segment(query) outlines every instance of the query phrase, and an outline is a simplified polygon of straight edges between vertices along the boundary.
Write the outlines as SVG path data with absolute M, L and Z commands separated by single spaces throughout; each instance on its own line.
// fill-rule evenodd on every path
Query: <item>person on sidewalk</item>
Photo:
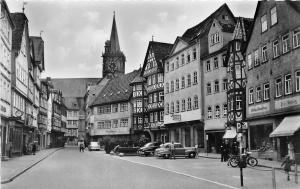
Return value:
M 222 141 L 221 147 L 220 145 L 221 157 L 221 162 L 226 162 L 227 160 L 227 155 L 228 157 L 227 152 L 227 146 L 224 141 L 223 143 Z
M 175 147 L 174 142 L 173 140 L 169 147 L 170 153 L 170 158 L 173 158 L 175 161 Z
M 288 155 L 287 155 L 285 159 L 281 165 L 281 167 L 284 166 L 284 170 L 287 175 L 287 179 L 289 182 L 290 178 L 289 173 L 291 170 L 291 165 L 293 165 L 293 159 L 292 161 Z
M 36 151 L 36 147 L 37 149 L 36 145 L 36 144 L 37 143 L 33 142 L 32 147 L 32 154 L 35 155 Z
M 83 141 L 79 141 L 78 143 L 79 149 L 80 152 L 84 152 L 84 142 Z

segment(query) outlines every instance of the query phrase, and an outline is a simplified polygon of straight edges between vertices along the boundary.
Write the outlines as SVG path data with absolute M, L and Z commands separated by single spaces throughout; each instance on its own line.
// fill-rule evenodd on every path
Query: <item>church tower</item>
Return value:
M 112 27 L 110 39 L 105 42 L 105 51 L 102 55 L 103 59 L 102 77 L 114 77 L 121 74 L 125 74 L 125 64 L 126 58 L 122 51 L 120 49 L 119 41 L 118 36 L 116 23 L 115 18 L 115 11 L 114 13 Z

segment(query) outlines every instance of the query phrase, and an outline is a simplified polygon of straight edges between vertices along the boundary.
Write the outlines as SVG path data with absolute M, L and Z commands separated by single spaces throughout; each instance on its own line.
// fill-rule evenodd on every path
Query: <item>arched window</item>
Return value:
M 185 106 L 185 99 L 182 99 L 181 110 L 182 112 L 186 111 Z
M 198 95 L 194 96 L 194 109 L 198 109 L 199 107 L 198 100 L 198 96 L 196 96 Z
M 215 107 L 215 118 L 220 118 L 220 107 L 221 106 L 217 105 Z
M 188 105 L 187 110 L 191 110 L 192 105 L 190 96 L 188 99 L 188 103 L 187 101 Z

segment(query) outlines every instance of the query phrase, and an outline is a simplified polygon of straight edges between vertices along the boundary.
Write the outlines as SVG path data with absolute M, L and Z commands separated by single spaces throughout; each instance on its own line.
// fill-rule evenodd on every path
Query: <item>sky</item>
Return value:
M 154 35 L 154 41 L 170 43 L 174 43 L 177 36 L 181 36 L 187 29 L 196 25 L 202 21 L 217 9 L 225 2 L 236 17 L 240 16 L 244 17 L 253 18 L 257 2 L 252 0 L 244 1 L 231 0 L 231 1 L 212 0 L 208 1 L 198 0 L 166 0 L 162 1 L 156 0 L 84 0 L 26 0 L 25 13 L 29 21 L 29 36 L 42 36 L 45 46 L 45 70 L 41 77 L 66 78 L 102 77 L 102 54 L 104 51 L 105 40 L 109 40 L 112 25 L 113 11 L 115 11 L 118 34 L 121 49 L 126 56 L 125 71 L 127 73 L 139 68 L 143 63 L 149 41 L 151 41 Z M 10 12 L 22 12 L 23 0 L 6 0 L 9 8 Z

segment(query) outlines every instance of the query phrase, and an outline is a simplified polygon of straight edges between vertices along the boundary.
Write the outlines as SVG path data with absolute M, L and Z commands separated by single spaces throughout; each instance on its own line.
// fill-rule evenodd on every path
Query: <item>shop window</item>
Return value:
M 273 148 L 272 138 L 269 137 L 270 134 L 273 130 L 273 126 L 271 125 L 260 125 L 256 126 L 252 126 L 249 128 L 250 132 L 250 146 L 251 150 L 257 150 L 260 152 L 264 152 L 268 150 L 272 150 Z

